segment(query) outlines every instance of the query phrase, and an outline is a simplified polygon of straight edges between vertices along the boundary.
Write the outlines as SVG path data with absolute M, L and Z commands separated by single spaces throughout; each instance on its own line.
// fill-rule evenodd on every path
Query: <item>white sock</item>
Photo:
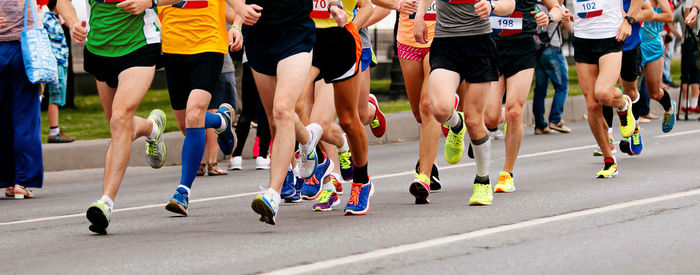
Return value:
M 187 195 L 189 196 L 191 192 L 191 189 L 188 187 L 183 185 L 179 185 L 178 188 L 182 188 L 187 191 Z
M 103 196 L 99 199 L 105 202 L 109 207 L 113 209 L 114 207 L 114 203 L 112 199 L 109 196 L 105 195 L 101 195 Z
M 336 190 L 334 184 L 333 185 L 332 181 L 330 181 L 328 182 L 323 184 L 323 190 L 330 190 L 335 192 Z
M 344 153 L 348 152 L 349 148 L 349 147 L 346 135 L 344 133 L 343 136 L 343 146 L 339 147 L 338 149 L 338 153 Z
M 698 97 L 691 97 L 689 106 L 691 107 L 689 108 L 693 108 L 697 107 L 698 103 Z
M 310 129 L 306 128 L 306 129 L 308 133 L 309 137 L 308 141 L 304 144 L 299 145 L 304 152 L 308 152 L 313 148 L 310 148 L 312 144 L 314 138 L 313 134 Z
M 618 112 L 623 112 L 627 111 L 628 107 L 627 101 L 625 101 L 625 105 L 622 109 L 618 109 Z
M 638 96 L 637 97 L 634 101 L 633 99 L 632 102 L 633 104 L 638 102 L 638 101 L 641 97 L 641 96 L 638 92 L 637 94 Z
M 60 127 L 55 127 L 57 128 L 50 128 L 49 131 L 49 135 L 51 136 L 55 136 L 59 134 L 60 132 Z
M 477 174 L 476 172 L 477 177 L 484 177 L 488 176 L 491 152 L 490 151 L 491 145 L 491 141 L 488 135 L 480 140 L 476 141 L 471 141 L 475 160 L 477 169 Z M 481 144 L 474 144 L 477 143 L 481 142 Z
M 608 129 L 608 134 L 611 135 L 612 135 L 613 131 L 613 129 L 614 128 L 610 127 Z
M 226 126 L 226 121 L 223 116 L 224 115 L 219 114 L 219 116 L 221 120 L 221 122 L 220 127 L 215 130 L 220 131 L 222 131 L 226 129 L 227 125 Z
M 279 193 L 275 190 L 271 188 L 269 188 L 268 191 L 272 196 L 273 201 L 277 204 L 275 205 L 280 205 L 281 197 Z
M 461 119 L 456 110 L 453 110 L 453 112 L 450 118 L 445 122 L 448 126 L 452 128 L 456 127 L 462 123 Z
M 153 120 L 151 120 L 152 124 L 152 130 L 150 134 L 146 137 L 146 140 L 151 142 L 154 141 L 159 131 L 159 129 L 157 123 Z
M 294 176 L 298 178 L 300 177 L 300 173 L 299 168 L 298 166 L 294 166 L 293 168 L 292 166 L 292 169 Z

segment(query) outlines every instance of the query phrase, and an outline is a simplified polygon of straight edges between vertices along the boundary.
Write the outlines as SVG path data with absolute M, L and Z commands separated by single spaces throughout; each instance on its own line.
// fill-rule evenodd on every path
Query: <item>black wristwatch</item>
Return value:
M 154 8 L 158 6 L 158 0 L 151 0 L 152 4 L 152 7 L 150 8 Z
M 636 22 L 635 18 L 630 16 L 625 16 L 624 19 L 631 25 L 635 24 Z
M 555 21 L 553 16 L 552 15 L 548 13 L 547 16 L 548 14 L 549 22 L 550 24 L 554 22 Z

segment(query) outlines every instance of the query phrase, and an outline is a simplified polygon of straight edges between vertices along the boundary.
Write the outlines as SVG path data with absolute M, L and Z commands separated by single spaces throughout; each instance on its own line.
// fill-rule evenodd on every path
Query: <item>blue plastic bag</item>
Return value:
M 57 61 L 52 51 L 48 35 L 45 29 L 38 27 L 39 22 L 37 21 L 34 0 L 25 0 L 24 30 L 21 33 L 21 47 L 26 73 L 29 81 L 34 84 L 41 83 L 50 85 L 54 87 L 58 87 L 58 74 Z M 35 25 L 35 29 L 27 29 L 27 19 L 30 1 L 31 3 L 32 14 Z

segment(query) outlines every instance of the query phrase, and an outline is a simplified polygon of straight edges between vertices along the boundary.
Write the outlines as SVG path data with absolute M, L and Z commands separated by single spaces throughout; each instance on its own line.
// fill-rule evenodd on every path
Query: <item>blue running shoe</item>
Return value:
M 301 195 L 301 189 L 304 183 L 304 181 L 302 178 L 296 177 L 296 181 L 295 188 L 296 192 L 295 195 L 292 196 L 284 200 L 286 204 L 287 203 L 297 203 L 302 202 Z
M 631 142 L 630 149 L 632 153 L 632 154 L 637 155 L 641 154 L 643 147 L 642 139 L 639 128 L 636 128 L 631 137 Z
M 374 191 L 373 185 L 370 180 L 367 184 L 355 183 L 352 184 L 352 189 L 350 197 L 348 203 L 345 208 L 345 215 L 366 215 L 370 208 L 370 200 L 373 195 Z
M 281 198 L 286 200 L 288 198 L 292 197 L 297 194 L 296 186 L 296 182 L 297 178 L 294 175 L 293 171 L 290 168 L 287 173 L 282 187 L 281 194 Z
M 676 117 L 675 116 L 676 102 L 672 100 L 671 103 L 671 110 L 668 111 L 664 113 L 664 117 L 662 125 L 662 130 L 665 134 L 666 133 L 670 132 L 673 128 L 675 124 Z
M 187 208 L 188 210 L 188 204 L 189 200 L 187 191 L 182 188 L 177 188 L 176 192 L 171 199 L 167 205 L 166 203 L 165 209 L 174 213 L 180 214 L 184 216 L 188 215 Z
M 321 193 L 324 179 L 329 176 L 333 169 L 333 163 L 330 159 L 326 157 L 325 153 L 322 153 L 325 158 L 324 162 L 318 165 L 311 178 L 305 181 L 301 189 L 301 195 L 302 199 L 307 200 L 315 200 Z
M 233 107 L 227 103 L 222 103 L 216 113 L 220 115 L 224 118 L 226 125 L 224 130 L 217 130 L 216 132 L 218 136 L 217 140 L 218 144 L 224 155 L 231 155 L 233 151 L 236 146 L 237 139 L 232 127 L 232 121 Z
M 259 220 L 268 224 L 275 225 L 275 221 L 279 206 L 275 201 L 269 189 L 266 189 L 262 194 L 258 195 L 254 199 L 251 204 L 252 209 L 257 213 L 260 214 Z

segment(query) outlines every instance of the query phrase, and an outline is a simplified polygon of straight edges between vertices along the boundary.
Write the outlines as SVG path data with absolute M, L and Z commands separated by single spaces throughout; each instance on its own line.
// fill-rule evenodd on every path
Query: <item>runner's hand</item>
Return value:
M 5 25 L 6 19 L 4 17 L 0 17 L 0 27 L 3 27 Z
M 126 12 L 131 13 L 129 14 L 137 15 L 143 13 L 145 9 L 151 8 L 153 4 L 150 0 L 127 0 L 125 1 L 117 4 L 116 7 L 121 8 Z
M 71 36 L 73 41 L 80 44 L 85 43 L 88 32 L 86 28 L 87 22 L 82 20 L 80 24 L 74 24 L 71 28 Z
M 625 39 L 631 35 L 631 25 L 625 19 L 621 25 L 620 24 L 616 38 L 617 41 L 620 42 L 624 41 Z
M 243 17 L 243 24 L 252 26 L 252 25 L 256 24 L 261 15 L 260 11 L 264 10 L 263 9 L 263 8 L 259 6 L 254 4 L 249 4 L 251 5 L 245 5 L 242 9 L 242 10 L 236 12 L 242 17 Z
M 339 6 L 332 6 L 330 9 L 330 13 L 333 18 L 334 18 L 336 22 L 339 27 L 343 27 L 347 24 L 348 16 L 346 12 L 338 7 Z
M 399 12 L 408 14 L 412 14 L 416 12 L 417 10 L 417 0 L 402 0 L 400 3 L 399 8 Z
M 479 0 L 474 6 L 475 11 L 478 16 L 483 19 L 487 19 L 492 11 L 491 10 L 491 6 L 489 2 L 484 0 Z
M 686 17 L 685 20 L 686 25 L 690 26 L 694 26 L 695 25 L 697 20 L 698 10 L 695 8 L 694 7 Z
M 562 12 L 563 13 L 561 22 L 563 23 L 567 23 L 568 22 L 573 21 L 573 16 L 569 10 L 563 7 Z
M 535 11 L 531 11 L 531 14 L 534 15 L 537 25 L 541 27 L 548 26 L 549 24 L 549 18 L 547 14 L 548 13 L 542 12 L 536 13 Z
M 241 33 L 236 27 L 232 27 L 229 31 L 228 33 L 229 37 L 229 47 L 230 51 L 235 52 L 241 50 L 243 45 L 243 38 Z
M 417 17 L 414 21 L 414 28 L 413 32 L 415 40 L 419 43 L 423 44 L 427 44 L 428 42 L 428 31 L 427 26 L 423 18 L 424 17 Z

